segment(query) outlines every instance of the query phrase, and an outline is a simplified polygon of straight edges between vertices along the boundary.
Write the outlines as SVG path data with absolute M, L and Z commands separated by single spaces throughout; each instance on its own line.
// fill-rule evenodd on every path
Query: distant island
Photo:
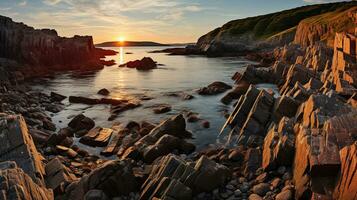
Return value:
M 155 42 L 147 41 L 122 41 L 124 42 L 118 41 L 112 41 L 108 42 L 104 42 L 99 44 L 94 45 L 97 47 L 122 47 L 139 46 L 186 46 L 192 44 L 190 43 L 182 43 L 168 44 L 164 44 Z

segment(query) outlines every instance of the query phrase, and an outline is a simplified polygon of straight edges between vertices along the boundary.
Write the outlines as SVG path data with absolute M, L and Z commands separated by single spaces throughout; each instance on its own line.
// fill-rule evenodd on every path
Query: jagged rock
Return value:
M 188 163 L 176 156 L 172 155 L 168 155 L 163 157 L 155 163 L 148 178 L 142 187 L 142 191 L 140 199 L 151 199 L 155 198 L 168 199 L 191 199 L 194 192 L 198 193 L 204 191 L 208 192 L 218 187 L 223 185 L 229 176 L 229 170 L 225 167 L 214 162 L 203 156 L 195 163 Z
M 271 72 L 270 74 L 269 69 L 270 68 L 259 68 L 254 65 L 248 65 L 241 78 L 238 82 L 239 83 L 243 81 L 252 84 L 267 83 L 272 82 Z
M 60 102 L 67 98 L 67 97 L 57 93 L 53 92 L 50 93 L 51 100 L 55 101 Z
M 110 94 L 110 91 L 108 89 L 104 88 L 102 89 L 101 89 L 96 93 L 98 94 L 106 96 Z
M 40 130 L 36 129 L 29 129 L 29 132 L 35 143 L 36 144 L 45 144 L 49 139 L 51 135 L 50 134 Z
M 54 190 L 55 192 L 60 193 L 64 192 L 62 187 L 64 186 L 62 185 L 68 184 L 72 182 L 77 180 L 76 176 L 70 172 L 70 171 L 67 167 L 62 164 L 60 160 L 56 157 L 46 164 L 45 168 L 46 174 L 46 185 L 50 188 Z
M 160 156 L 166 155 L 174 150 L 178 150 L 183 153 L 188 154 L 192 152 L 196 148 L 192 144 L 185 142 L 184 139 L 189 138 L 193 135 L 190 132 L 186 131 L 186 124 L 185 120 L 182 115 L 178 115 L 166 120 L 157 126 L 149 133 L 143 137 L 134 141 L 135 144 L 130 144 L 126 146 L 123 150 L 118 152 L 118 156 L 123 156 L 134 155 L 136 160 L 138 158 L 137 156 L 141 157 L 147 162 L 151 162 L 155 159 Z
M 149 163 L 153 162 L 155 159 L 161 156 L 166 155 L 177 149 L 181 152 L 185 152 L 187 154 L 191 153 L 195 150 L 195 146 L 192 144 L 190 144 L 183 140 L 171 135 L 165 134 L 154 144 L 149 146 L 144 149 L 143 156 L 144 160 Z M 184 147 L 189 147 L 187 148 L 182 148 Z
M 142 105 L 138 102 L 122 102 L 116 105 L 112 105 L 110 111 L 111 109 L 111 115 L 108 119 L 109 121 L 113 121 L 119 114 L 125 111 L 132 109 L 134 109 L 141 106 Z
M 271 170 L 279 166 L 289 166 L 293 163 L 295 151 L 294 146 L 295 148 L 295 137 L 293 127 L 294 121 L 284 117 L 281 120 L 278 127 L 272 127 L 265 138 L 264 142 L 263 153 L 262 167 L 266 170 Z
M 356 175 L 357 167 L 357 145 L 356 143 L 349 146 L 344 147 L 340 152 L 341 164 L 341 169 L 337 183 L 334 193 L 334 199 L 352 200 L 357 198 L 357 173 Z
M 0 112 L 0 135 L 1 139 L 0 152 L 0 161 L 5 161 L 10 160 L 15 161 L 18 166 L 27 174 L 32 178 L 35 183 L 42 186 L 45 185 L 43 177 L 45 173 L 42 161 L 43 157 L 41 155 L 37 150 L 31 137 L 28 131 L 27 126 L 24 119 L 21 115 L 7 115 Z
M 351 107 L 335 98 L 329 97 L 325 95 L 319 95 L 313 95 L 305 102 L 304 106 L 303 125 L 307 127 L 316 128 L 321 128 L 326 120 L 331 117 L 336 116 L 337 116 L 351 112 Z
M 7 200 L 8 199 L 15 199 L 38 200 L 38 199 L 45 200 L 50 200 L 54 199 L 52 190 L 46 188 L 42 185 L 36 184 L 30 176 L 25 173 L 22 169 L 17 166 L 16 162 L 12 161 L 0 162 L 0 176 L 1 182 L 0 180 L 1 199 Z
M 231 103 L 234 99 L 238 99 L 243 95 L 246 93 L 249 88 L 250 85 L 244 82 L 237 85 L 230 91 L 221 99 L 221 102 L 227 105 Z
M 90 36 L 75 36 L 71 38 L 61 37 L 58 36 L 55 30 L 44 29 L 38 30 L 21 23 L 14 22 L 9 18 L 1 16 L 0 18 L 1 34 L 1 40 L 0 57 L 14 59 L 18 61 L 36 67 L 25 67 L 21 70 L 24 77 L 37 76 L 42 73 L 51 70 L 65 70 L 83 69 L 87 70 L 102 69 L 104 65 L 100 64 L 100 57 L 114 53 L 115 52 L 102 49 L 95 48 L 92 37 Z M 45 68 L 40 66 L 47 66 Z
M 122 129 L 122 128 L 119 130 L 113 131 L 111 139 L 109 143 L 105 149 L 100 153 L 105 156 L 110 156 L 115 154 L 118 153 L 120 146 L 124 138 L 128 133 L 129 135 L 129 130 L 127 129 Z
M 109 142 L 112 135 L 113 131 L 112 129 L 106 128 L 97 127 L 89 131 L 86 135 L 82 136 L 80 140 L 78 141 L 80 142 L 87 145 L 95 147 L 103 147 L 107 146 Z
M 281 118 L 285 116 L 290 118 L 295 116 L 296 113 L 298 108 L 300 105 L 296 100 L 288 96 L 284 95 L 277 100 L 277 103 L 275 107 L 273 115 L 275 121 L 279 121 Z
M 91 119 L 87 117 L 82 114 L 76 116 L 69 122 L 68 127 L 70 127 L 75 132 L 83 131 L 88 131 L 94 127 L 95 126 L 95 122 Z
M 203 95 L 214 95 L 222 93 L 232 88 L 231 86 L 225 83 L 217 81 L 212 83 L 206 87 L 204 87 L 198 90 L 198 94 Z
M 118 196 L 127 195 L 132 192 L 136 191 L 138 186 L 134 175 L 132 169 L 130 162 L 127 160 L 120 161 L 108 161 L 102 166 L 96 169 L 89 174 L 84 176 L 78 181 L 71 184 L 67 187 L 65 195 L 66 199 L 71 199 L 82 200 L 88 191 L 96 189 L 98 190 L 102 190 L 107 197 L 112 198 Z
M 282 91 L 286 90 L 291 87 L 292 87 L 298 82 L 302 84 L 304 84 L 308 83 L 310 79 L 314 77 L 314 73 L 312 71 L 305 67 L 299 64 L 295 64 L 291 66 L 286 76 L 285 81 L 286 79 L 284 86 L 282 86 Z
M 266 127 L 271 119 L 273 109 L 275 100 L 272 94 L 269 93 L 262 89 L 257 97 L 254 104 L 251 109 L 247 118 L 241 129 L 240 134 L 239 144 L 246 144 L 247 146 L 251 146 L 260 145 L 266 133 Z

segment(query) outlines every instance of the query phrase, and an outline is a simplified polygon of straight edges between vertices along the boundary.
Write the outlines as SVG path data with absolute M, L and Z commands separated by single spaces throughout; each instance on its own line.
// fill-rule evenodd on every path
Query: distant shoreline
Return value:
M 121 42 L 115 41 L 111 41 L 109 42 L 105 42 L 94 45 L 97 47 L 138 47 L 143 46 L 141 47 L 146 47 L 153 46 L 151 47 L 164 46 L 168 46 L 166 47 L 173 46 L 186 46 L 194 43 L 182 43 L 168 44 L 164 44 L 155 42 L 147 41 L 129 41 Z

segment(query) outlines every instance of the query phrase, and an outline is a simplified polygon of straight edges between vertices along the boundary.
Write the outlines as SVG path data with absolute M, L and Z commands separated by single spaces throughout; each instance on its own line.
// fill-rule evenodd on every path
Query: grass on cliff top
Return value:
M 353 1 L 351 2 L 346 2 L 323 4 L 306 6 L 293 9 L 265 15 L 236 20 L 229 22 L 222 27 L 214 30 L 207 35 L 212 36 L 218 35 L 217 34 L 222 31 L 227 31 L 234 35 L 241 35 L 247 33 L 252 33 L 256 38 L 260 38 L 262 39 L 267 38 L 283 31 L 294 27 L 298 25 L 300 21 L 310 17 L 334 11 L 339 12 L 349 9 L 354 6 L 357 6 L 357 2 Z

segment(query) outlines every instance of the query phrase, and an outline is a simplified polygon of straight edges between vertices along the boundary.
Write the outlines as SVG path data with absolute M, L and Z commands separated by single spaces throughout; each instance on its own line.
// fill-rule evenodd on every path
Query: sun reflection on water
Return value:
M 122 47 L 120 47 L 120 48 L 119 52 L 120 50 L 119 54 L 120 58 L 119 56 L 119 62 L 120 66 L 122 64 L 124 64 L 124 48 Z

